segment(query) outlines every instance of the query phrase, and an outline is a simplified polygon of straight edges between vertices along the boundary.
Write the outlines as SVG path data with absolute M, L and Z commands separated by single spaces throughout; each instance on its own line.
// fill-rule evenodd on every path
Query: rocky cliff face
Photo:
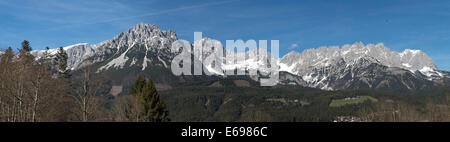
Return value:
M 337 47 L 321 47 L 317 49 L 312 49 L 306 50 L 302 53 L 292 52 L 284 56 L 280 61 L 280 70 L 288 72 L 302 77 L 303 80 L 307 82 L 308 86 L 327 90 L 331 90 L 353 88 L 357 88 L 361 86 L 368 88 L 379 88 L 385 86 L 393 86 L 392 82 L 398 82 L 410 90 L 414 90 L 424 88 L 419 85 L 412 83 L 407 80 L 417 80 L 412 82 L 423 82 L 418 80 L 429 80 L 427 81 L 439 80 L 446 77 L 443 73 L 439 71 L 433 61 L 424 53 L 418 50 L 413 50 L 407 49 L 401 53 L 393 52 L 382 44 L 373 45 L 373 44 L 364 45 L 361 43 L 356 43 L 352 45 L 345 45 L 341 48 Z M 393 78 L 389 76 L 407 76 L 407 78 Z
M 223 71 L 237 69 L 245 72 L 258 69 L 263 72 L 270 72 L 262 68 L 269 65 L 271 60 L 276 60 L 281 71 L 279 85 L 297 85 L 328 90 L 335 90 L 353 88 L 397 88 L 407 90 L 418 90 L 438 84 L 448 84 L 448 72 L 439 71 L 433 61 L 424 53 L 418 50 L 412 50 L 408 49 L 400 53 L 391 51 L 382 44 L 367 44 L 357 43 L 340 47 L 321 47 L 317 49 L 308 49 L 301 53 L 292 52 L 279 59 L 275 59 L 268 52 L 257 49 L 241 52 L 227 51 L 219 44 L 214 44 L 214 40 L 207 38 L 194 42 L 191 46 L 196 47 L 200 45 L 204 46 L 213 43 L 214 48 L 222 50 L 225 56 L 233 56 L 246 59 L 246 61 L 232 61 L 215 54 L 209 49 L 201 50 L 194 48 L 192 53 L 201 52 L 194 60 L 203 60 L 209 57 L 218 61 L 213 64 L 204 64 L 206 72 L 219 76 L 225 75 Z M 162 78 L 158 80 L 187 81 L 173 76 L 170 70 L 170 66 L 174 57 L 179 54 L 179 51 L 171 51 L 171 44 L 177 40 L 177 34 L 171 30 L 165 31 L 160 29 L 155 25 L 140 23 L 109 40 L 94 45 L 80 44 L 64 47 L 68 55 L 68 65 L 73 71 L 86 66 L 92 66 L 100 73 L 107 73 L 117 80 L 126 80 L 140 72 L 151 74 Z M 44 51 L 33 51 L 32 55 L 41 56 Z M 57 50 L 53 48 L 50 53 L 55 54 Z
M 148 56 L 145 56 L 140 59 L 134 57 L 130 57 L 127 55 L 132 55 L 131 51 L 137 51 L 146 54 L 154 54 L 161 58 L 171 56 L 169 48 L 173 42 L 177 39 L 176 33 L 172 31 L 166 31 L 160 30 L 158 26 L 149 24 L 140 23 L 109 40 L 93 45 L 85 44 L 78 44 L 64 47 L 68 55 L 68 65 L 73 71 L 81 67 L 95 63 L 103 62 L 109 60 L 110 58 L 114 58 L 99 70 L 105 70 L 111 68 L 123 68 L 127 62 L 137 62 L 137 60 L 142 60 L 140 65 L 144 70 L 150 61 Z M 41 50 L 39 51 L 34 51 L 31 53 L 37 56 L 41 56 L 45 51 Z M 55 54 L 57 50 L 53 48 L 49 53 Z M 143 50 L 132 48 L 144 47 Z

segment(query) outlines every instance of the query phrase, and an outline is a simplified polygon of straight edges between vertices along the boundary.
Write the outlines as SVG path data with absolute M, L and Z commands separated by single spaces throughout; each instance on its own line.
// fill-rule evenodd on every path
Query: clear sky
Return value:
M 210 37 L 221 41 L 241 39 L 270 40 L 280 40 L 280 50 L 281 56 L 291 51 L 301 51 L 305 49 L 336 45 L 340 46 L 361 41 L 365 44 L 382 42 L 393 51 L 402 51 L 407 48 L 422 50 L 430 56 L 441 70 L 450 70 L 450 0 L 331 0 L 327 1 L 319 0 L 253 0 L 220 0 L 216 1 L 208 0 L 68 0 L 0 0 L 0 48 L 4 49 L 8 47 L 19 48 L 21 40 L 29 40 L 33 49 L 42 49 L 46 46 L 53 48 L 80 43 L 87 43 L 94 44 L 111 38 L 140 22 L 157 25 L 164 30 L 170 29 L 176 31 L 180 39 L 193 41 L 193 32 L 198 31 L 203 32 L 203 37 Z

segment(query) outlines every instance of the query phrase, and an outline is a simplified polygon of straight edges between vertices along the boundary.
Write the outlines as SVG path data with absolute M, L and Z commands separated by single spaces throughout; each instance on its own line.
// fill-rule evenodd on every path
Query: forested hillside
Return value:
M 405 122 L 428 121 L 450 121 L 450 89 L 446 87 L 425 91 L 418 94 L 404 94 L 393 92 L 360 89 L 354 90 L 330 91 L 324 91 L 313 89 L 289 88 L 259 88 L 237 87 L 184 87 L 161 92 L 163 100 L 166 102 L 173 121 L 195 121 L 245 122 L 331 122 L 335 120 L 339 117 L 354 117 L 359 119 L 356 121 L 373 122 Z

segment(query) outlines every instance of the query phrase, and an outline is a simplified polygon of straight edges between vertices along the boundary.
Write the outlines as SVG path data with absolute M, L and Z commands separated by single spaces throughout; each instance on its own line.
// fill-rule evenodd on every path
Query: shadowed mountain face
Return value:
M 316 49 L 308 49 L 301 53 L 292 52 L 279 59 L 275 59 L 266 51 L 251 50 L 246 53 L 236 53 L 236 56 L 244 56 L 248 62 L 226 62 L 216 64 L 220 69 L 225 70 L 235 66 L 239 70 L 258 69 L 266 65 L 268 60 L 278 60 L 280 68 L 280 75 L 279 86 L 296 86 L 317 88 L 325 90 L 337 90 L 353 88 L 366 88 L 414 91 L 429 88 L 435 86 L 448 85 L 449 72 L 439 71 L 433 61 L 424 53 L 418 50 L 406 50 L 402 53 L 392 52 L 382 44 L 375 45 L 371 44 L 365 45 L 361 43 L 340 47 L 323 47 Z M 68 55 L 68 65 L 73 71 L 86 67 L 94 69 L 96 73 L 104 75 L 112 81 L 115 88 L 127 88 L 139 73 L 150 76 L 156 83 L 157 89 L 169 89 L 174 87 L 204 80 L 209 80 L 211 84 L 199 83 L 205 85 L 210 85 L 216 82 L 210 80 L 222 80 L 222 71 L 213 68 L 209 65 L 205 65 L 204 71 L 216 75 L 210 76 L 176 76 L 171 73 L 171 62 L 180 51 L 171 51 L 172 43 L 178 39 L 174 31 L 165 31 L 154 25 L 140 23 L 135 26 L 109 40 L 94 45 L 86 44 L 80 44 L 64 47 Z M 195 44 L 204 44 L 213 40 L 206 38 L 193 43 Z M 207 56 L 212 54 L 203 49 L 204 56 L 192 60 L 203 60 Z M 252 56 L 256 53 L 269 55 L 267 59 L 256 56 Z M 42 56 L 44 50 L 31 52 L 36 56 Z M 255 77 L 246 76 L 244 80 L 255 81 Z M 232 51 L 224 51 L 225 56 L 235 53 Z M 49 52 L 55 54 L 56 48 Z M 223 47 L 213 47 L 221 49 Z

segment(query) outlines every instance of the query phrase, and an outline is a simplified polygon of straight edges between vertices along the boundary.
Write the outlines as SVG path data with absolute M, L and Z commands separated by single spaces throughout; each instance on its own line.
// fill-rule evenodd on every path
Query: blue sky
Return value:
M 19 48 L 20 44 L 24 39 L 29 40 L 33 49 L 42 49 L 46 46 L 53 48 L 80 43 L 87 43 L 94 44 L 111 38 L 140 22 L 159 25 L 160 28 L 165 30 L 170 29 L 176 31 L 180 39 L 193 41 L 193 32 L 198 31 L 203 32 L 203 37 L 210 37 L 222 41 L 231 39 L 280 40 L 280 52 L 281 56 L 291 51 L 301 51 L 305 49 L 336 45 L 340 46 L 361 41 L 366 44 L 382 42 L 393 51 L 402 51 L 407 48 L 412 49 L 420 49 L 430 56 L 441 70 L 450 70 L 450 1 L 446 0 L 421 1 L 409 0 L 337 0 L 333 1 L 313 0 L 275 0 L 271 1 L 265 0 L 250 1 L 242 0 L 221 1 L 201 0 L 98 0 L 0 0 L 0 48 L 4 49 L 8 47 Z

